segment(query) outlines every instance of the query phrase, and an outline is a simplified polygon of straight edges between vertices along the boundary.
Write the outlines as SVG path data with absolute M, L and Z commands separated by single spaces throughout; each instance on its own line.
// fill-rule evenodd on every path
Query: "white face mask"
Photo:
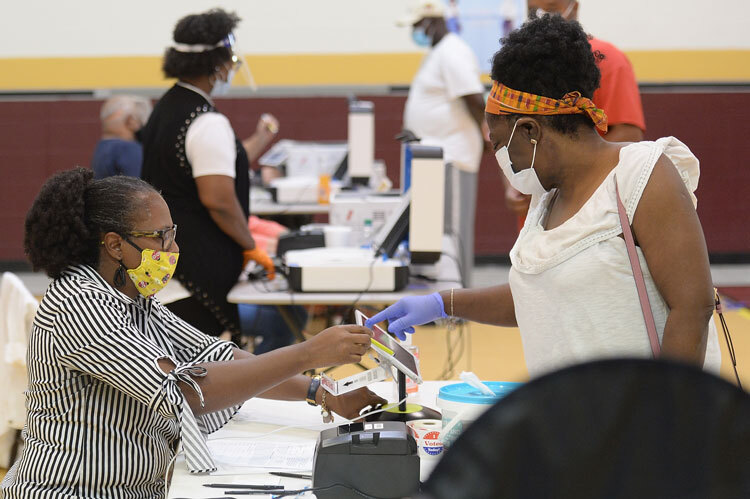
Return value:
M 219 96 L 227 94 L 231 86 L 232 80 L 235 74 L 235 70 L 233 66 L 232 68 L 228 70 L 226 80 L 223 80 L 217 75 L 216 80 L 211 90 L 210 95 L 213 96 Z
M 533 139 L 534 148 L 531 166 L 528 168 L 516 173 L 512 167 L 512 163 L 509 156 L 508 147 L 513 137 L 518 121 L 516 121 L 507 145 L 502 147 L 496 152 L 495 156 L 502 171 L 508 180 L 511 186 L 523 194 L 539 196 L 547 192 L 541 184 L 533 167 L 534 165 L 536 149 L 536 141 Z

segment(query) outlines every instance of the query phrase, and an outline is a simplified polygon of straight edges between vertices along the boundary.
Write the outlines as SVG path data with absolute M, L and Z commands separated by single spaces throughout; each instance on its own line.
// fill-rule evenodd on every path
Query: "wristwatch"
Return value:
M 311 377 L 311 381 L 307 392 L 306 401 L 309 405 L 313 406 L 317 406 L 316 397 L 317 390 L 320 385 L 321 375 L 315 375 Z

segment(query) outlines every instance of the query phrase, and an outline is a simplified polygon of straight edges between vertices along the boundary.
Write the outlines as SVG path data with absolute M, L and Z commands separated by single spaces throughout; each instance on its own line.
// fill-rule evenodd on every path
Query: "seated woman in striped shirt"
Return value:
M 79 168 L 55 175 L 43 186 L 26 219 L 25 249 L 35 269 L 42 269 L 54 279 L 44 296 L 34 322 L 29 345 L 26 444 L 22 457 L 10 470 L 0 490 L 3 497 L 156 497 L 164 494 L 162 478 L 181 440 L 185 451 L 187 465 L 193 473 L 215 470 L 204 436 L 222 427 L 245 400 L 256 396 L 286 400 L 305 400 L 311 389 L 311 378 L 298 374 L 306 370 L 359 361 L 370 345 L 370 331 L 360 326 L 337 326 L 325 330 L 309 340 L 255 357 L 230 343 L 205 335 L 171 313 L 151 296 L 169 280 L 179 255 L 174 226 L 167 205 L 157 191 L 140 179 L 120 176 L 93 181 L 91 171 Z M 340 396 L 327 398 L 327 408 L 345 417 L 356 418 L 363 407 L 386 402 L 365 388 Z M 315 402 L 321 404 L 322 389 L 317 387 Z

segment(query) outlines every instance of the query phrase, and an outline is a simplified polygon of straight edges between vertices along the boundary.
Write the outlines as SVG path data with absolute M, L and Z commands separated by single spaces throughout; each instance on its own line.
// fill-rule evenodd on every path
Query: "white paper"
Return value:
M 283 470 L 307 471 L 312 470 L 315 442 L 298 442 L 294 443 L 282 442 L 272 442 L 260 440 L 236 439 L 209 440 L 208 445 L 214 459 L 217 463 L 223 463 L 232 467 Z
M 233 421 L 240 423 L 253 422 L 269 424 L 276 426 L 292 426 L 301 428 L 320 429 L 337 425 L 323 425 L 319 407 L 313 407 L 303 401 L 285 401 L 262 399 L 251 399 L 244 403 L 242 407 L 233 418 Z

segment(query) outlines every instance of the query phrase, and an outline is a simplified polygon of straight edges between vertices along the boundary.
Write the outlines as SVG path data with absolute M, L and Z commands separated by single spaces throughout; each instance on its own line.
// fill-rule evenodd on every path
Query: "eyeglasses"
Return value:
M 162 251 L 168 251 L 171 247 L 176 237 L 177 225 L 173 224 L 170 228 L 151 231 L 132 231 L 127 233 L 127 235 L 135 237 L 158 238 L 162 240 Z

